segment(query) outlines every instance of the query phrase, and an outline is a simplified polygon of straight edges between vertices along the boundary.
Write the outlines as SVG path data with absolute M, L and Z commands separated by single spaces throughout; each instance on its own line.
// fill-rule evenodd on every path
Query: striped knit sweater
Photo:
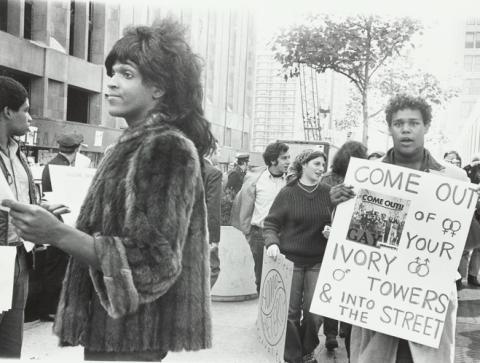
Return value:
M 281 252 L 290 260 L 297 264 L 313 264 L 322 262 L 326 246 L 327 240 L 322 233 L 325 226 L 331 223 L 331 212 L 332 208 L 329 195 L 330 187 L 321 183 L 316 190 L 310 194 L 295 184 L 282 189 L 275 199 L 267 217 L 264 222 L 264 228 L 263 232 L 266 246 L 273 244 L 278 244 Z

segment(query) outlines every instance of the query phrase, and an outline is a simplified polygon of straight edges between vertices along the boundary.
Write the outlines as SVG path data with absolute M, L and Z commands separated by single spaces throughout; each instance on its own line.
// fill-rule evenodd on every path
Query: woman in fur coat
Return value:
M 211 346 L 210 289 L 209 282 L 209 246 L 207 241 L 206 216 L 200 159 L 213 145 L 213 138 L 201 107 L 202 93 L 198 60 L 185 42 L 183 31 L 178 23 L 165 20 L 152 27 L 140 27 L 129 29 L 108 54 L 105 64 L 109 77 L 107 99 L 111 116 L 124 117 L 129 126 L 98 168 L 80 212 L 76 229 L 61 223 L 44 209 L 11 201 L 3 202 L 11 208 L 10 214 L 24 239 L 38 243 L 48 243 L 63 250 L 72 256 L 69 262 L 53 330 L 62 341 L 74 345 L 84 345 L 85 360 L 160 360 L 170 351 L 205 349 Z

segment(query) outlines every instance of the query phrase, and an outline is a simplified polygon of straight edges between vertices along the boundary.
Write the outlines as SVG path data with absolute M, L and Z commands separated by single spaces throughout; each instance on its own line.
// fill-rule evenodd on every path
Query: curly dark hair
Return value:
M 263 154 L 263 158 L 266 165 L 269 166 L 273 165 L 274 161 L 275 163 L 281 154 L 286 152 L 289 150 L 289 146 L 284 143 L 278 142 L 268 144 Z
M 334 156 L 332 163 L 332 172 L 341 176 L 345 177 L 346 173 L 349 163 L 351 157 L 355 157 L 363 159 L 367 159 L 367 147 L 360 142 L 356 141 L 347 141 L 339 149 Z
M 423 98 L 419 97 L 412 96 L 404 94 L 400 94 L 391 98 L 388 103 L 385 111 L 386 117 L 386 121 L 389 127 L 391 126 L 392 118 L 394 113 L 398 111 L 406 109 L 417 110 L 421 113 L 424 125 L 428 125 L 431 123 L 432 115 L 432 111 L 431 107 Z
M 151 113 L 161 113 L 166 121 L 173 124 L 192 140 L 201 156 L 207 155 L 215 145 L 208 121 L 204 117 L 204 112 L 202 107 L 203 91 L 201 81 L 201 69 L 200 58 L 194 54 L 185 40 L 185 28 L 177 21 L 167 18 L 156 22 L 151 26 L 128 27 L 124 32 L 124 36 L 116 42 L 105 60 L 105 65 L 108 75 L 112 77 L 112 68 L 116 61 L 123 63 L 132 62 L 137 66 L 145 84 L 157 86 L 165 92 Z
M 23 85 L 14 79 L 10 77 L 4 76 L 0 76 L 0 111 L 7 107 L 14 111 L 18 111 L 19 109 L 28 98 L 28 94 L 26 90 Z

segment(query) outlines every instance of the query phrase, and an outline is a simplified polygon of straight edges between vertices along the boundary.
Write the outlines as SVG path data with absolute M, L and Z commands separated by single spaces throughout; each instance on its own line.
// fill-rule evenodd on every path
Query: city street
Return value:
M 196 362 L 200 363 L 231 362 L 244 362 L 265 363 L 273 361 L 256 340 L 255 324 L 257 304 L 257 299 L 243 302 L 216 302 L 212 304 L 213 312 L 213 349 L 197 352 L 169 353 L 164 362 Z M 480 358 L 480 289 L 466 288 L 460 292 L 457 326 L 456 343 L 456 363 L 478 362 Z M 37 321 L 25 324 L 25 333 L 22 360 L 71 361 L 83 361 L 83 347 L 58 347 L 56 337 L 51 333 L 52 323 L 41 323 Z M 318 362 L 347 363 L 346 353 L 343 344 L 343 339 L 339 339 L 340 347 L 335 353 L 329 354 L 323 347 L 323 335 L 319 334 L 322 341 L 316 352 Z

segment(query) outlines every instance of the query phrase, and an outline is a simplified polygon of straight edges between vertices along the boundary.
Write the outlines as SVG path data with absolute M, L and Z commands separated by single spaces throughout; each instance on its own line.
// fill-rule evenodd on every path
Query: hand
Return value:
M 326 225 L 323 230 L 322 233 L 324 237 L 328 240 L 330 234 L 331 228 L 331 226 L 327 225 Z
M 51 213 L 39 206 L 26 204 L 10 200 L 2 200 L 2 206 L 10 208 L 9 214 L 11 218 L 12 223 L 18 230 L 20 237 L 28 241 L 31 241 L 37 244 L 53 244 L 58 238 L 56 235 L 57 231 L 57 227 L 63 224 Z
M 266 253 L 267 251 L 267 256 L 276 260 L 277 257 L 280 253 L 279 247 L 277 244 L 273 244 L 268 247 Z
M 351 199 L 355 196 L 355 194 L 353 190 L 353 186 L 347 185 L 346 185 L 342 183 L 335 186 L 330 189 L 330 199 L 333 206 L 336 206 L 341 203 Z
M 218 242 L 214 243 L 216 242 L 212 242 L 211 244 L 210 242 L 210 250 L 217 249 L 218 249 L 219 245 Z
M 71 211 L 68 206 L 67 206 L 63 204 L 50 204 L 46 202 L 43 202 L 39 205 L 43 208 L 47 210 L 51 213 L 57 216 L 64 214 L 70 213 Z

